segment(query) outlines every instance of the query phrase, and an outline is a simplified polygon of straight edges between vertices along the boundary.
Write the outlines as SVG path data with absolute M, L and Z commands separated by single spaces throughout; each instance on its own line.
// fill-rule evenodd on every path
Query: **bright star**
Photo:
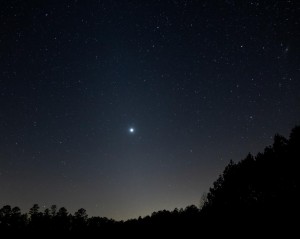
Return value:
M 130 133 L 134 133 L 135 129 L 134 128 L 130 128 L 129 131 Z

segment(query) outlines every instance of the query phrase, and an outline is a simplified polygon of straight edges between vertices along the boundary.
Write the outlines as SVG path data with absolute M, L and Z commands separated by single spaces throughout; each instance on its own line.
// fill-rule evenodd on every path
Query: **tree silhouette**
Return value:
M 39 205 L 38 204 L 34 204 L 30 209 L 29 211 L 29 215 L 32 217 L 38 216 L 39 210 Z
M 1 229 L 2 230 L 9 230 L 10 228 L 11 223 L 10 223 L 12 212 L 11 206 L 7 205 L 5 206 L 4 206 L 0 209 Z
M 66 233 L 70 231 L 71 221 L 71 217 L 68 212 L 66 208 L 65 207 L 61 207 L 58 211 L 55 217 L 54 216 L 55 224 L 55 228 L 62 233 Z
M 13 228 L 19 230 L 19 231 L 23 231 L 25 229 L 27 221 L 27 215 L 22 215 L 21 210 L 19 207 L 13 207 L 11 211 L 11 224 Z
M 245 226 L 246 224 L 258 227 L 263 225 L 267 222 L 273 225 L 277 225 L 281 223 L 281 227 L 288 221 L 290 225 L 293 224 L 292 218 L 293 212 L 298 211 L 299 207 L 297 202 L 299 199 L 298 193 L 299 187 L 299 181 L 297 177 L 297 159 L 299 159 L 299 148 L 300 144 L 299 137 L 300 133 L 299 126 L 293 129 L 289 140 L 280 135 L 275 135 L 273 145 L 266 147 L 263 153 L 259 153 L 255 158 L 250 154 L 243 160 L 237 163 L 231 161 L 210 189 L 207 197 L 207 201 L 204 205 L 201 212 L 202 214 L 212 218 L 223 218 L 228 220 L 240 225 L 243 220 Z M 286 221 L 281 220 L 285 218 Z
M 73 220 L 72 225 L 73 231 L 82 232 L 86 230 L 87 228 L 87 222 L 88 216 L 85 209 L 81 208 L 76 212 L 75 213 L 73 217 Z
M 50 214 L 51 212 L 52 217 L 55 217 L 57 212 L 57 206 L 56 205 L 52 205 L 50 209 Z

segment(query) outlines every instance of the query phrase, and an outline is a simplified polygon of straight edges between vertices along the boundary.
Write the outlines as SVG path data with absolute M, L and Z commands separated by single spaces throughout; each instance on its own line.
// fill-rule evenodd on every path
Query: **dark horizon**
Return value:
M 84 207 L 90 216 L 103 216 L 117 220 L 146 216 L 153 212 L 165 209 L 184 208 L 189 205 L 199 205 L 202 194 L 208 191 L 230 160 L 237 162 L 245 157 L 249 152 L 255 155 L 273 142 L 274 133 L 278 133 L 288 138 L 291 127 L 300 124 L 300 64 L 299 5 L 297 1 L 236 1 L 156 0 L 149 2 L 135 0 L 127 1 L 66 0 L 62 1 L 11 1 L 3 0 L 0 5 L 0 208 L 5 205 L 16 205 L 26 211 L 35 203 L 46 208 L 53 204 L 66 207 L 71 213 Z

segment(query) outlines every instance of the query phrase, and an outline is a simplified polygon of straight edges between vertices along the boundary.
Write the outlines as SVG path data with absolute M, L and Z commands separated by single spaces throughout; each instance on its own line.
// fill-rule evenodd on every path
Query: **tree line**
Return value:
M 192 223 L 195 218 L 199 216 L 199 209 L 193 205 L 189 206 L 184 209 L 175 209 L 172 211 L 163 210 L 158 212 L 153 212 L 151 216 L 141 217 L 125 221 L 118 221 L 104 217 L 88 217 L 86 210 L 82 208 L 77 211 L 73 214 L 69 213 L 65 207 L 58 208 L 55 204 L 41 212 L 39 204 L 34 204 L 27 213 L 22 214 L 19 207 L 12 207 L 8 205 L 4 206 L 0 209 L 0 232 L 4 232 L 9 234 L 20 233 L 29 233 L 38 235 L 43 232 L 65 234 L 95 233 L 100 232 L 102 233 L 116 230 L 120 230 L 124 232 L 138 228 L 142 229 L 150 225 L 169 227 L 167 226 L 174 225 L 181 221 L 186 223 Z
M 201 206 L 197 207 L 193 205 L 189 206 L 184 209 L 170 211 L 164 210 L 153 213 L 149 216 L 123 221 L 117 221 L 103 217 L 88 217 L 86 210 L 82 208 L 72 214 L 64 207 L 59 208 L 55 205 L 41 211 L 39 205 L 35 204 L 30 208 L 29 213 L 21 213 L 20 207 L 3 206 L 0 210 L 0 233 L 10 234 L 19 233 L 29 233 L 39 235 L 46 232 L 63 234 L 98 233 L 121 234 L 141 231 L 154 234 L 158 231 L 163 231 L 176 233 L 183 232 L 196 233 L 200 231 L 205 232 L 214 232 L 216 228 L 239 228 L 248 231 L 267 229 L 274 231 L 287 227 L 289 231 L 297 228 L 295 219 L 299 212 L 299 175 L 298 162 L 300 158 L 300 125 L 292 129 L 289 139 L 277 134 L 272 145 L 265 148 L 264 152 L 258 153 L 255 157 L 250 154 L 244 159 L 236 163 L 230 161 L 220 176 L 213 184 L 208 193 L 201 198 Z

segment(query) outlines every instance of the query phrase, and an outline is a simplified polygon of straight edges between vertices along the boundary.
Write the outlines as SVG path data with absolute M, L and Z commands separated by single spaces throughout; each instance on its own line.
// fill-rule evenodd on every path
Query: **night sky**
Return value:
M 198 205 L 202 194 L 207 191 L 230 160 L 239 161 L 250 152 L 254 154 L 271 144 L 275 132 L 287 136 L 293 126 L 300 123 L 300 14 L 299 1 L 295 1 L 175 0 L 130 1 L 122 0 L 76 1 L 0 0 L 0 206 L 6 205 L 19 206 L 25 212 L 36 202 L 43 208 L 55 204 L 59 207 L 64 206 L 72 213 L 83 206 L 90 216 L 104 216 L 118 220 L 144 216 L 158 210 L 180 208 L 193 204 Z

